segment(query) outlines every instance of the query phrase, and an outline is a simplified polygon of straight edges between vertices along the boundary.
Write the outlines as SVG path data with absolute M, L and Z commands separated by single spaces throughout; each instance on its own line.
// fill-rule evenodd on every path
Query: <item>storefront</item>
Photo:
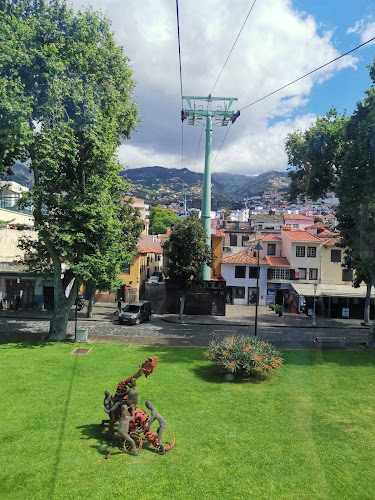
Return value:
M 266 304 L 277 304 L 285 306 L 287 304 L 289 297 L 289 287 L 290 287 L 289 283 L 279 282 L 267 282 L 267 293 Z
M 365 300 L 367 288 L 363 286 L 356 288 L 350 285 L 342 284 L 329 284 L 319 283 L 316 292 L 316 314 L 322 316 L 329 318 L 342 318 L 363 319 L 364 315 Z M 306 313 L 313 308 L 314 300 L 314 289 L 312 283 L 294 283 L 290 285 L 291 287 L 291 294 L 298 308 Z M 375 291 L 373 290 L 371 294 L 370 319 L 373 319 L 375 314 Z M 301 304 L 304 306 L 302 309 Z

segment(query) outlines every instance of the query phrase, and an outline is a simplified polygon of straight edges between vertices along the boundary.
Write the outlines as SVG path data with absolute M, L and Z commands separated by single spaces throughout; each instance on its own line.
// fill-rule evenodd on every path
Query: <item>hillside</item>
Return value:
M 125 170 L 121 173 L 132 183 L 134 195 L 144 199 L 152 205 L 158 203 L 163 204 L 180 203 L 183 199 L 185 190 L 187 194 L 188 207 L 200 207 L 204 174 L 192 172 L 187 169 L 169 169 L 159 166 Z M 289 184 L 289 179 L 286 172 L 271 171 L 255 176 L 248 176 L 236 174 L 212 173 L 212 205 L 213 209 L 226 207 L 239 208 L 243 205 L 243 198 L 259 195 L 268 190 L 286 191 Z
M 131 193 L 152 205 L 158 204 L 169 205 L 173 203 L 180 204 L 184 198 L 184 192 L 186 192 L 188 208 L 201 208 L 203 174 L 194 172 L 187 169 L 175 169 L 153 166 L 124 170 L 120 174 L 129 180 L 133 187 Z M 226 207 L 230 207 L 234 209 L 242 207 L 244 198 L 260 195 L 264 192 L 272 190 L 281 191 L 287 191 L 290 182 L 286 172 L 269 171 L 256 176 L 249 176 L 225 173 L 212 173 L 212 208 L 216 209 Z M 25 165 L 17 163 L 12 168 L 15 175 L 6 177 L 26 186 L 32 184 L 33 176 Z

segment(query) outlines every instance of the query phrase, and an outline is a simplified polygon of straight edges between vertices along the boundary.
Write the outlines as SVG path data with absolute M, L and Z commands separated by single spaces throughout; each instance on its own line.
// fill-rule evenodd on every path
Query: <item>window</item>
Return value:
M 318 269 L 309 269 L 309 279 L 312 280 L 317 280 L 318 278 Z
M 306 268 L 299 268 L 299 279 L 304 279 L 305 281 L 306 277 Z
M 246 276 L 246 267 L 244 266 L 235 266 L 235 277 L 238 278 L 245 278 Z
M 296 256 L 299 257 L 305 257 L 305 247 L 303 246 L 297 246 L 296 249 Z
M 275 280 L 282 279 L 289 279 L 290 275 L 290 270 L 285 268 L 276 268 L 274 269 L 269 269 L 269 279 Z
M 242 299 L 245 297 L 245 287 L 235 287 L 235 298 Z
M 249 278 L 254 279 L 258 278 L 257 277 L 258 272 L 257 274 L 257 272 L 258 268 L 256 267 L 249 267 Z
M 242 238 L 242 246 L 245 246 L 245 241 L 246 243 L 249 239 L 249 236 L 247 235 L 243 235 Z
M 331 262 L 341 262 L 341 250 L 331 250 Z
M 342 281 L 352 281 L 353 277 L 353 270 L 351 269 L 343 269 L 342 272 Z
M 231 234 L 230 237 L 230 246 L 237 246 L 237 235 L 235 234 Z
M 267 255 L 271 255 L 271 256 L 276 254 L 276 244 L 268 244 L 267 251 Z
M 292 224 L 292 228 L 297 229 L 299 228 L 299 224 Z
M 316 257 L 316 247 L 307 247 L 307 256 L 310 257 Z

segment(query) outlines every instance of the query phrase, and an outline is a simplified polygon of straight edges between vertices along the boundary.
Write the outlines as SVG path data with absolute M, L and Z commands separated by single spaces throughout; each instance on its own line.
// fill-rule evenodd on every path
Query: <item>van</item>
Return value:
M 123 308 L 119 314 L 118 323 L 121 324 L 133 324 L 137 325 L 143 321 L 147 321 L 151 319 L 151 302 L 147 301 L 141 301 L 128 304 Z

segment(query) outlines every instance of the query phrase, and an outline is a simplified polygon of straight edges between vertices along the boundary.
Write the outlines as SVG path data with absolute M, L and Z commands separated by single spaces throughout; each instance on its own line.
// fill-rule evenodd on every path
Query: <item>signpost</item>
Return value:
M 257 250 L 257 272 L 256 291 L 257 289 L 256 296 L 256 305 L 255 324 L 254 335 L 256 338 L 257 334 L 257 323 L 258 315 L 259 295 L 259 283 L 260 265 L 259 261 L 260 255 L 260 251 L 263 250 L 263 249 L 259 242 L 258 242 L 254 249 Z

